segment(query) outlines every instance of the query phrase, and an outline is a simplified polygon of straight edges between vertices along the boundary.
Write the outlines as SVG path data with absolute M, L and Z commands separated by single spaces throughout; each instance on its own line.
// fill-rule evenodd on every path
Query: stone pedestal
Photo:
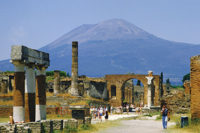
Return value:
M 90 116 L 89 107 L 90 106 L 82 105 L 76 105 L 72 106 L 69 106 L 70 110 L 72 110 L 72 118 L 77 119 L 79 124 L 85 124 L 85 117 L 89 117 Z

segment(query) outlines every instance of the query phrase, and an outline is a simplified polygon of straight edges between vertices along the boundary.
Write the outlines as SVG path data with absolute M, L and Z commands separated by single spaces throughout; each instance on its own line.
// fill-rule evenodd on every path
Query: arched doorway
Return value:
M 133 104 L 133 105 L 138 107 L 140 106 L 144 106 L 144 86 L 143 84 L 140 80 L 136 79 L 132 78 L 134 79 L 129 79 L 123 83 L 123 84 L 121 88 L 122 100 L 122 106 L 126 106 L 127 104 L 129 105 Z
M 123 91 L 123 87 L 122 87 L 125 83 L 127 81 L 131 79 L 135 79 L 140 80 L 144 87 L 144 96 L 143 105 L 147 107 L 149 107 L 153 105 L 155 106 L 159 106 L 160 101 L 159 100 L 159 92 L 160 76 L 158 75 L 154 75 L 148 76 L 150 75 L 131 74 L 128 74 L 124 75 L 106 75 L 106 79 L 107 87 L 109 94 L 109 101 L 112 106 L 117 107 L 121 106 L 124 99 L 125 91 Z M 111 85 L 115 85 L 116 87 L 116 99 L 111 98 Z M 152 88 L 153 86 L 153 90 Z

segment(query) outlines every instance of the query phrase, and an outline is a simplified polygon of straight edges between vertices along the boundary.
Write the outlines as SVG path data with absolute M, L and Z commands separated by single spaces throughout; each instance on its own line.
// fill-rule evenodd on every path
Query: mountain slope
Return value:
M 79 75 L 98 76 L 103 76 L 106 74 L 125 74 L 131 72 L 141 74 L 147 74 L 147 70 L 153 70 L 155 74 L 160 74 L 160 72 L 164 72 L 165 78 L 171 78 L 171 81 L 177 82 L 181 81 L 182 76 L 190 71 L 190 57 L 196 55 L 200 53 L 200 45 L 193 45 L 191 44 L 174 42 L 162 39 L 148 33 L 134 25 L 130 23 L 120 19 L 112 19 L 97 24 L 89 25 L 83 25 L 75 29 L 64 35 L 48 45 L 40 49 L 41 50 L 50 53 L 51 65 L 49 70 L 54 70 L 56 69 L 71 72 L 71 42 L 75 40 L 79 42 Z M 5 70 L 7 69 L 6 65 L 2 65 L 3 62 L 0 62 L 0 70 Z

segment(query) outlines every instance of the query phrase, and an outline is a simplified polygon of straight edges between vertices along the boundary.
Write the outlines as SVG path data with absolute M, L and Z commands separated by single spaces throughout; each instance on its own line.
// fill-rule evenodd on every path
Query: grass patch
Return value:
M 175 126 L 168 129 L 169 133 L 200 133 L 200 121 L 198 120 L 191 121 L 191 115 L 189 114 L 183 114 L 185 115 L 183 116 L 188 116 L 189 124 L 190 125 L 183 127 L 185 128 L 181 128 L 181 116 L 182 116 L 184 115 L 178 114 L 174 114 L 172 115 L 171 116 L 171 121 L 176 123 L 176 124 Z
M 52 115 L 47 114 L 47 119 L 67 119 L 72 118 L 71 115 L 64 115 L 54 114 L 50 114 Z
M 0 123 L 5 123 L 9 122 L 9 117 L 0 117 Z
M 78 133 L 92 133 L 96 132 L 100 130 L 103 130 L 110 127 L 118 126 L 119 124 L 119 120 L 115 121 L 111 121 L 101 122 L 93 125 L 89 125 L 89 127 L 87 126 L 83 126 L 79 128 Z

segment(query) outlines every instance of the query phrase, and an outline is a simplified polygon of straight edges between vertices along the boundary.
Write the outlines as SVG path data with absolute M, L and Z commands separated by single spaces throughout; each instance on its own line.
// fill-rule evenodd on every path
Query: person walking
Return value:
M 105 116 L 105 120 L 108 120 L 108 111 L 106 111 Z
M 127 115 L 129 111 L 129 104 L 127 104 L 126 107 Z
M 169 113 L 169 111 L 167 107 L 165 106 L 167 105 L 163 105 L 161 112 L 162 116 L 162 119 L 163 129 L 167 129 L 167 121 L 170 120 Z

